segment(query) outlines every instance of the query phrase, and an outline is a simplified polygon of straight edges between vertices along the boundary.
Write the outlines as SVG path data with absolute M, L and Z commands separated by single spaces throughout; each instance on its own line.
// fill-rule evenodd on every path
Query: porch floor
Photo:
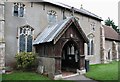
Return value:
M 71 75 L 76 74 L 75 72 L 66 71 L 62 71 L 62 75 L 63 77 Z

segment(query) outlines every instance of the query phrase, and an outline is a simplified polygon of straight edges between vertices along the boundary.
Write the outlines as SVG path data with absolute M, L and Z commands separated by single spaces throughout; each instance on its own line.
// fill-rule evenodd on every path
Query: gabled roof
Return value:
M 88 43 L 88 40 L 85 34 L 80 27 L 79 23 L 77 21 L 74 17 L 71 17 L 69 18 L 56 23 L 53 25 L 51 25 L 46 28 L 45 29 L 35 40 L 33 43 L 33 45 L 40 44 L 40 43 L 44 43 L 54 41 L 57 37 L 58 36 L 59 36 L 62 31 L 64 31 L 65 28 L 70 27 L 68 26 L 72 24 L 72 23 L 76 24 L 76 28 L 77 28 L 79 32 L 82 36 L 86 43 L 87 41 Z M 54 43 L 55 45 L 55 42 Z
M 104 27 L 105 39 L 111 40 L 120 41 L 119 35 L 111 26 L 101 25 Z
M 103 21 L 102 18 L 86 10 L 82 8 L 79 9 L 75 8 L 74 7 L 75 12 L 77 12 L 84 15 L 94 18 L 98 20 Z M 55 2 L 50 0 L 41 0 L 44 2 L 52 4 L 63 8 L 71 10 L 72 6 L 67 5 L 59 2 Z
M 67 9 L 71 10 L 72 6 L 67 5 L 59 2 L 57 2 L 50 0 L 23 0 L 21 1 L 28 2 L 34 2 L 39 3 L 37 2 L 49 3 L 53 5 L 54 5 Z M 86 10 L 82 8 L 79 9 L 75 8 L 74 7 L 75 12 L 77 12 L 84 15 L 94 18 L 98 20 L 103 21 L 102 18 Z M 8 0 L 12 2 L 14 1 L 15 2 L 19 2 L 19 0 Z
M 79 9 L 75 8 L 74 9 L 75 11 L 82 14 L 95 18 L 101 21 L 102 21 L 102 18 L 86 10 L 82 8 Z M 44 0 L 42 1 L 46 2 L 59 6 L 67 9 L 71 9 L 72 7 L 68 5 L 58 2 L 56 2 L 49 0 Z

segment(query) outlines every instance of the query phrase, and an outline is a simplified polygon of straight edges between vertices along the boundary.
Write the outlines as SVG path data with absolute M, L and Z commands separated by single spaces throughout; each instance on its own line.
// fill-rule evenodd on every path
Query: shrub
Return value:
M 17 63 L 17 68 L 20 69 L 25 70 L 33 68 L 35 66 L 36 54 L 32 52 L 21 52 L 15 55 L 15 56 Z

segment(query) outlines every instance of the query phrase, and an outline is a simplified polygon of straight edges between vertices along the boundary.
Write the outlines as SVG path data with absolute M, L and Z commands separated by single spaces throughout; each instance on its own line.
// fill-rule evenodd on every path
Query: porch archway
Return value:
M 62 71 L 67 71 L 76 72 L 76 70 L 80 68 L 80 58 L 79 53 L 80 55 L 79 48 L 76 42 L 72 40 L 71 40 L 67 42 L 66 42 L 62 49 L 62 56 L 61 67 Z

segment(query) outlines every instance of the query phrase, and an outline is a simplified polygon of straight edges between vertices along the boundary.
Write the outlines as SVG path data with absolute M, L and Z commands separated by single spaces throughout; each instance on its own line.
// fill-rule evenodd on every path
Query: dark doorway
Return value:
M 76 72 L 77 69 L 79 69 L 80 62 L 79 64 L 80 60 L 79 55 L 79 48 L 78 50 L 77 46 L 74 41 L 68 41 L 64 46 L 62 50 L 62 64 L 61 62 L 62 71 L 67 71 Z

